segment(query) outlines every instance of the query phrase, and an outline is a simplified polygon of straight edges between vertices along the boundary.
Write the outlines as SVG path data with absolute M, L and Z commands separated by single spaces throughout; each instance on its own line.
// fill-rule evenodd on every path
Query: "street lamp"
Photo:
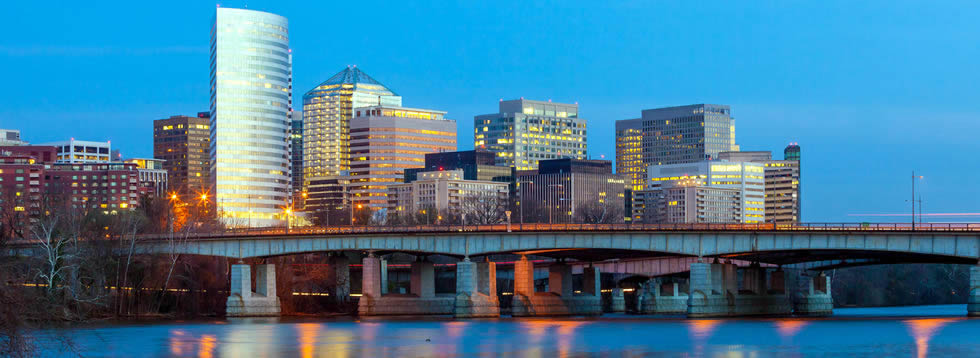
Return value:
M 916 211 L 915 207 L 916 203 L 915 192 L 915 187 L 917 179 L 923 179 L 923 176 L 916 176 L 914 170 L 912 172 L 912 195 L 911 200 L 905 200 L 907 201 L 911 201 L 912 205 L 912 214 L 911 218 L 912 229 L 915 230 L 915 225 Z M 921 225 L 921 196 L 918 201 L 920 205 L 920 212 L 919 219 Z
M 289 233 L 291 222 L 292 208 L 290 207 L 286 207 L 284 211 L 287 221 L 286 232 L 287 236 Z

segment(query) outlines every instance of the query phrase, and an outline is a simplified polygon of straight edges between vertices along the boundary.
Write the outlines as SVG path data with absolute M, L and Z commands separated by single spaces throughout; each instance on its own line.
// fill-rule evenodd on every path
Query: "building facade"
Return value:
M 538 168 L 539 161 L 562 158 L 587 159 L 587 135 L 586 120 L 578 116 L 578 105 L 540 101 L 526 100 L 522 98 L 517 100 L 500 101 L 498 113 L 475 116 L 474 121 L 474 148 L 483 148 L 495 154 L 495 164 L 499 166 L 511 166 L 519 170 L 532 170 Z
M 402 105 L 402 99 L 393 91 L 368 75 L 355 66 L 349 66 L 306 93 L 303 97 L 303 174 L 306 182 L 315 177 L 334 176 L 350 169 L 350 127 L 355 108 L 379 105 L 396 107 Z
M 304 188 L 303 183 L 303 122 L 302 118 L 293 118 L 291 122 L 291 174 L 294 206 L 302 206 Z
M 504 214 L 508 207 L 509 183 L 480 180 L 466 180 L 462 169 L 437 171 L 419 172 L 416 180 L 410 183 L 396 184 L 388 187 L 388 216 L 395 215 L 403 218 L 412 216 L 419 211 L 435 209 L 437 222 L 441 217 L 444 222 L 463 224 L 490 224 L 503 222 L 507 219 Z
M 620 223 L 624 222 L 625 182 L 621 176 L 612 173 L 612 162 L 603 160 L 583 160 L 566 158 L 542 161 L 536 173 L 532 172 L 519 173 L 517 179 L 516 217 L 518 222 L 569 223 Z
M 21 132 L 18 130 L 4 129 L 0 129 L 0 146 L 12 146 L 27 145 L 28 143 L 21 140 Z
M 646 189 L 647 193 L 645 205 L 644 222 L 653 223 L 676 223 L 680 216 L 692 223 L 711 222 L 750 223 L 763 223 L 765 216 L 765 183 L 764 164 L 749 162 L 704 161 L 696 163 L 661 165 L 651 165 L 647 171 L 649 184 Z M 677 215 L 681 211 L 686 212 L 684 216 Z M 671 208 L 680 205 L 684 208 Z
M 616 121 L 616 165 L 618 172 L 627 176 L 634 190 L 642 190 L 648 166 L 659 165 L 691 163 L 718 158 L 719 152 L 739 150 L 735 140 L 735 122 L 728 105 L 697 104 L 682 106 L 643 110 L 640 118 Z
M 292 72 L 287 18 L 274 14 L 246 9 L 218 8 L 212 25 L 211 36 L 211 122 L 210 126 L 211 148 L 210 152 L 211 174 L 219 215 L 226 224 L 232 226 L 282 226 L 286 221 L 282 209 L 291 200 L 290 151 Z
M 203 194 L 214 195 L 211 187 L 210 134 L 210 112 L 201 112 L 194 116 L 187 116 L 177 115 L 164 119 L 154 120 L 154 158 L 163 160 L 163 167 L 167 173 L 167 189 L 176 193 L 186 201 L 191 197 Z
M 111 161 L 111 143 L 108 141 L 104 142 L 90 141 L 81 141 L 73 138 L 67 141 L 45 143 L 39 145 L 46 146 L 53 146 L 57 148 L 57 163 L 71 164 L 90 163 L 106 163 Z
M 770 151 L 736 152 L 723 152 L 718 155 L 721 160 L 752 162 L 764 165 L 765 181 L 765 222 L 780 225 L 793 225 L 801 222 L 801 181 L 800 146 L 794 143 L 784 148 L 784 160 L 774 160 Z
M 445 112 L 431 110 L 388 106 L 356 108 L 350 126 L 350 194 L 355 205 L 359 204 L 374 210 L 387 208 L 387 185 L 404 182 L 404 170 L 412 168 L 420 168 L 424 166 L 426 154 L 456 150 L 456 124 L 454 120 L 444 118 Z
M 462 171 L 462 179 L 513 183 L 514 175 L 514 167 L 495 166 L 495 154 L 481 149 L 464 151 L 441 152 L 426 154 L 424 168 L 405 169 L 405 182 L 409 183 L 417 179 L 418 173 L 430 171 L 449 171 L 458 169 Z
M 165 160 L 148 158 L 133 158 L 122 161 L 126 163 L 136 164 L 138 175 L 138 182 L 142 193 L 156 197 L 168 197 L 168 172 L 164 166 Z M 210 194 L 205 192 L 197 196 L 210 197 Z

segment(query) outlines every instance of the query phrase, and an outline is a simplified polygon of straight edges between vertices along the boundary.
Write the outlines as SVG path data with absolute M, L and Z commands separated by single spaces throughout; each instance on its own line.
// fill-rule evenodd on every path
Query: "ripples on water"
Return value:
M 475 357 L 708 356 L 740 357 L 877 356 L 927 357 L 938 356 L 980 357 L 980 319 L 966 319 L 964 305 L 893 308 L 838 309 L 833 318 L 817 319 L 780 318 L 764 319 L 720 319 L 688 320 L 679 318 L 611 315 L 596 319 L 554 318 L 547 319 L 451 320 L 371 319 L 358 321 L 350 319 L 308 320 L 245 319 L 211 322 L 122 325 L 74 329 L 70 335 L 84 356 L 129 357 L 133 356 L 224 357 L 282 357 L 372 357 L 395 356 L 426 357 Z M 47 355 L 57 355 L 62 349 L 52 347 Z

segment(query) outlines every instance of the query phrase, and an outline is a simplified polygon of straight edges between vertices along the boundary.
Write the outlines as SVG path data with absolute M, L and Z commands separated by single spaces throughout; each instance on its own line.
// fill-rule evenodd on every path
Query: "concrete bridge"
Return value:
M 174 242 L 165 237 L 141 237 L 137 245 L 141 254 L 177 253 L 247 259 L 320 252 L 354 252 L 362 254 L 362 294 L 358 310 L 365 315 L 402 314 L 452 314 L 458 317 L 499 316 L 498 293 L 496 289 L 496 264 L 485 259 L 490 255 L 515 254 L 521 258 L 514 264 L 513 315 L 601 314 L 599 270 L 613 263 L 651 257 L 676 258 L 689 267 L 690 276 L 687 293 L 681 292 L 678 283 L 653 280 L 642 286 L 638 311 L 651 313 L 685 312 L 692 317 L 788 313 L 807 314 L 829 314 L 832 309 L 829 278 L 819 273 L 809 278 L 795 306 L 791 305 L 782 265 L 816 262 L 833 262 L 825 267 L 912 262 L 977 264 L 980 259 L 980 225 L 966 224 L 917 225 L 901 224 L 819 224 L 788 226 L 723 224 L 635 225 L 533 225 L 382 227 L 280 228 L 201 235 Z M 411 294 L 406 296 L 384 295 L 381 282 L 386 275 L 382 255 L 393 253 L 457 257 L 455 296 L 435 296 L 432 263 L 421 261 L 411 264 Z M 256 292 L 251 292 L 251 266 L 240 264 L 232 265 L 232 294 L 228 301 L 228 315 L 255 315 L 278 314 L 274 267 L 259 264 L 256 268 Z M 526 258 L 530 255 L 560 259 L 548 266 L 548 292 L 534 292 L 534 264 Z M 969 315 L 980 315 L 980 267 L 972 267 Z M 581 266 L 581 290 L 573 290 L 571 263 Z M 337 275 L 350 277 L 346 257 L 336 256 Z M 613 301 L 622 300 L 622 292 L 613 291 Z

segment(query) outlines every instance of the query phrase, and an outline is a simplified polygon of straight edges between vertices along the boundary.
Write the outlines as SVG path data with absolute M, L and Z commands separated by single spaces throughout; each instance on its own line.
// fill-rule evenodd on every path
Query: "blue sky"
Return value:
M 224 1 L 219 4 L 273 12 L 289 18 L 294 61 L 295 98 L 351 63 L 402 94 L 406 106 L 445 110 L 458 121 L 461 148 L 472 148 L 472 116 L 495 112 L 498 99 L 526 98 L 580 103 L 580 115 L 589 120 L 590 154 L 614 156 L 614 120 L 637 117 L 642 109 L 696 103 L 730 104 L 737 121 L 737 140 L 744 150 L 781 150 L 789 142 L 801 143 L 804 161 L 804 221 L 817 222 L 908 220 L 902 217 L 859 217 L 864 213 L 907 213 L 912 169 L 925 177 L 919 182 L 926 213 L 980 212 L 978 120 L 980 38 L 980 3 L 972 1 L 923 3 L 910 1 L 751 1 L 568 1 L 348 2 Z M 4 68 L 6 84 L 0 88 L 0 128 L 20 128 L 28 141 L 39 142 L 68 139 L 109 140 L 127 156 L 152 156 L 152 119 L 206 110 L 208 103 L 208 34 L 215 3 L 203 1 L 139 2 L 97 2 L 48 1 L 6 3 L 0 27 L 7 36 L 0 40 L 0 68 Z M 934 221 L 980 221 L 977 217 L 929 217 Z

